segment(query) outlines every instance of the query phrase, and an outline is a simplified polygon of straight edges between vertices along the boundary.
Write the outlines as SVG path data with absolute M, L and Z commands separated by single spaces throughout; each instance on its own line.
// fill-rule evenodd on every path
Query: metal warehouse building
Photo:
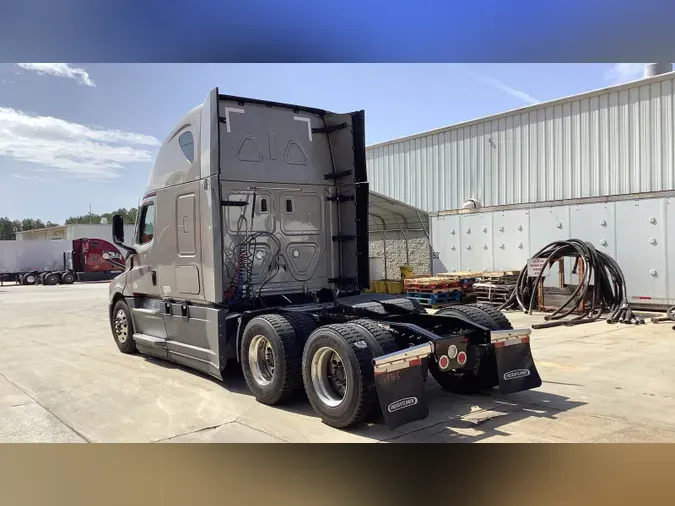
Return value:
M 66 239 L 71 240 L 85 238 L 93 238 L 105 240 L 112 243 L 112 224 L 73 224 L 61 226 L 38 229 L 22 232 L 17 232 L 16 236 L 16 240 L 37 240 L 41 239 L 60 240 Z M 125 237 L 132 237 L 134 233 L 134 225 L 125 225 Z
M 430 233 L 434 255 L 432 271 L 520 269 L 537 250 L 556 239 L 583 238 L 616 258 L 625 273 L 632 301 L 658 305 L 675 304 L 675 297 L 669 293 L 675 288 L 675 245 L 668 241 L 667 224 L 675 224 L 672 200 L 675 195 L 675 76 L 670 65 L 649 65 L 641 80 L 528 107 L 368 147 L 367 160 L 372 190 L 430 213 Z

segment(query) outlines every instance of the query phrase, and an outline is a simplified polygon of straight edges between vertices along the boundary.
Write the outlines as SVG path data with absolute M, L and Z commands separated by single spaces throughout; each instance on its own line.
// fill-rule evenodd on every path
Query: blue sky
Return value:
M 93 212 L 108 212 L 117 208 L 135 206 L 144 188 L 158 144 L 184 113 L 204 100 L 209 90 L 217 86 L 225 93 L 301 104 L 342 112 L 365 108 L 367 144 L 372 144 L 444 126 L 641 77 L 644 64 L 274 64 L 0 64 L 0 215 L 16 219 L 30 217 L 61 222 L 68 216 L 87 213 L 90 205 Z

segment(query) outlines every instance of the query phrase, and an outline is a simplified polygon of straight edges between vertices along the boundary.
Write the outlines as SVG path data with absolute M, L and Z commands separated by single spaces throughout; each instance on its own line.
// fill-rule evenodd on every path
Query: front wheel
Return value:
M 129 308 L 124 300 L 119 300 L 114 306 L 111 318 L 111 328 L 116 345 L 121 352 L 127 354 L 132 354 L 137 351 L 136 344 L 133 338 L 134 329 Z

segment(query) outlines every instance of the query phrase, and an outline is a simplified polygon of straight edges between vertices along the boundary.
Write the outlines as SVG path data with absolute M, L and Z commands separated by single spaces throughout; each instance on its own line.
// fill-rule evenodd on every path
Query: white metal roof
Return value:
M 369 199 L 369 231 L 372 233 L 377 233 L 389 231 L 397 231 L 405 234 L 412 231 L 423 232 L 428 236 L 429 226 L 429 216 L 427 212 L 406 204 L 402 202 L 371 191 Z

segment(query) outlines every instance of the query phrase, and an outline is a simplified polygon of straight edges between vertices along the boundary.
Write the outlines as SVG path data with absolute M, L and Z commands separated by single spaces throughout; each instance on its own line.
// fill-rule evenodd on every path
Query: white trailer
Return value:
M 55 270 L 63 268 L 64 260 L 64 251 L 72 249 L 72 241 L 64 240 L 22 241 L 5 240 L 0 242 L 0 274 L 14 274 L 32 271 L 41 271 L 49 269 Z

